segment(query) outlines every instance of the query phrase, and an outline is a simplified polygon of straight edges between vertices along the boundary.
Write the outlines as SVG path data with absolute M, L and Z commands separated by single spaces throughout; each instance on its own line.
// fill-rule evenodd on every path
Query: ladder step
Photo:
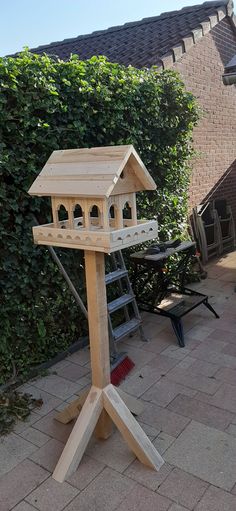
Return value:
M 123 307 L 134 300 L 134 296 L 130 294 L 125 294 L 107 304 L 108 310 L 108 312 L 111 313 Z
M 114 328 L 113 332 L 114 340 L 117 341 L 123 337 L 129 334 L 134 331 L 140 326 L 141 322 L 141 320 L 136 318 L 134 318 L 129 321 L 126 322 L 115 328 Z
M 105 275 L 105 281 L 106 285 L 110 284 L 128 275 L 128 271 L 123 269 L 119 269 L 117 270 L 109 273 Z

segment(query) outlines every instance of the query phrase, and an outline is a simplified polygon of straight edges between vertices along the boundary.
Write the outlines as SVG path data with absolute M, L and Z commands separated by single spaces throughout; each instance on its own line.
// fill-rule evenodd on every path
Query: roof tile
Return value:
M 183 51 L 187 51 L 192 44 L 192 40 L 195 42 L 217 24 L 227 13 L 232 17 L 232 0 L 219 0 L 183 8 L 179 11 L 165 12 L 160 15 L 133 22 L 84 35 L 32 49 L 33 52 L 41 54 L 46 53 L 67 60 L 72 53 L 77 53 L 82 60 L 87 59 L 95 55 L 104 55 L 111 61 L 126 65 L 130 64 L 136 67 L 149 66 L 170 60 L 165 56 L 170 52 L 172 56 L 172 63 L 175 58 L 179 58 L 180 49 L 183 45 Z

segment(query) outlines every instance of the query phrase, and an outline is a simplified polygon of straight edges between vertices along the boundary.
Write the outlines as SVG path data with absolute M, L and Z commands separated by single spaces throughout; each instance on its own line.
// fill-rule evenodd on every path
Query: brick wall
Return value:
M 191 208 L 205 199 L 218 196 L 227 198 L 233 210 L 236 222 L 236 86 L 224 86 L 222 79 L 224 67 L 236 52 L 236 37 L 228 19 L 225 18 L 217 25 L 184 55 L 179 62 L 174 64 L 174 68 L 180 72 L 188 90 L 192 91 L 197 98 L 200 105 L 203 110 L 203 117 L 194 131 L 194 146 L 199 155 L 192 162 L 193 169 L 189 194 L 189 204 Z

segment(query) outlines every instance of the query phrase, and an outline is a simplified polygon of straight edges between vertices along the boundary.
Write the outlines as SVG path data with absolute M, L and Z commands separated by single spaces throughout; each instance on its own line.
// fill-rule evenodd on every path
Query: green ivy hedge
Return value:
M 0 225 L 1 332 L 0 337 L 0 383 L 13 374 L 26 374 L 29 366 L 40 363 L 65 348 L 86 331 L 87 325 L 77 308 L 46 248 L 33 246 L 31 229 L 36 219 L 41 223 L 51 221 L 50 207 L 48 199 L 28 197 L 27 191 L 53 150 L 59 149 L 133 143 L 158 185 L 158 191 L 138 197 L 139 212 L 146 218 L 158 217 L 161 236 L 178 235 L 183 231 L 186 219 L 186 205 L 189 174 L 188 165 L 191 154 L 191 134 L 198 117 L 195 99 L 185 89 L 178 75 L 171 71 L 141 70 L 110 63 L 103 57 L 94 57 L 87 61 L 80 61 L 76 55 L 66 62 L 32 54 L 26 51 L 15 58 L 0 58 L 0 174 L 1 178 L 0 195 L 1 220 Z M 80 251 L 60 251 L 66 268 L 74 268 L 73 276 L 84 297 L 83 261 Z

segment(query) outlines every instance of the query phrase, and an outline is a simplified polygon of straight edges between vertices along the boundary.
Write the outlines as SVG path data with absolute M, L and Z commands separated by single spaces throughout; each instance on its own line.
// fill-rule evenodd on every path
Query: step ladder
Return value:
M 111 301 L 107 303 L 110 346 L 110 352 L 115 359 L 117 355 L 117 348 L 116 344 L 128 335 L 132 335 L 135 331 L 139 330 L 141 340 L 145 342 L 147 339 L 143 330 L 141 317 L 138 308 L 135 296 L 133 292 L 127 269 L 125 265 L 124 259 L 121 251 L 117 251 L 111 254 L 111 262 L 114 270 L 105 275 L 105 282 L 107 287 L 111 284 L 117 283 L 119 296 Z M 112 314 L 117 311 L 122 311 L 125 321 L 118 326 L 113 327 Z

